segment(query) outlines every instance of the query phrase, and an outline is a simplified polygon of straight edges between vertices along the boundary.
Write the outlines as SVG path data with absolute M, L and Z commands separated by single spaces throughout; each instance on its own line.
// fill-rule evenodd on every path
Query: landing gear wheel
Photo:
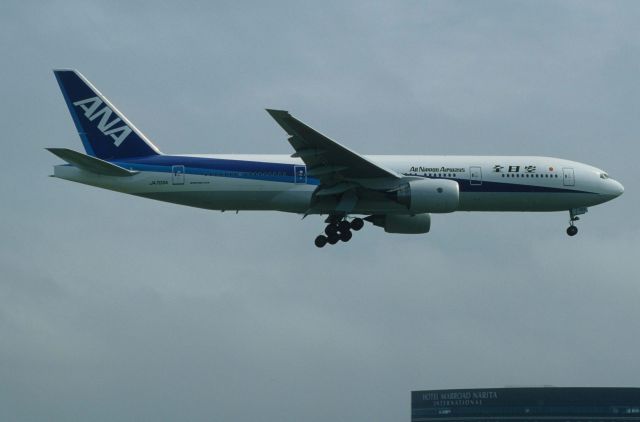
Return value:
M 329 237 L 333 236 L 337 236 L 338 228 L 339 227 L 335 224 L 330 224 L 326 226 L 325 230 L 325 234 Z
M 320 248 L 324 247 L 327 243 L 328 240 L 326 236 L 322 235 L 320 235 L 316 237 L 314 242 L 316 247 Z
M 352 233 L 349 229 L 348 231 L 340 232 L 340 240 L 344 242 L 348 242 L 352 237 Z
M 348 221 L 344 220 L 343 220 L 338 223 L 338 230 L 342 233 L 348 232 L 350 230 L 351 226 L 351 225 Z
M 363 219 L 360 218 L 356 218 L 352 220 L 350 224 L 352 230 L 357 231 L 358 231 L 363 228 L 364 224 L 364 223 Z
M 578 228 L 575 226 L 572 225 L 568 227 L 566 231 L 569 236 L 575 236 L 578 232 Z
M 575 221 L 581 220 L 579 216 L 588 212 L 588 210 L 585 206 L 581 208 L 574 208 L 569 210 L 570 217 L 569 226 L 566 231 L 569 236 L 574 236 L 578 233 L 578 229 L 575 225 Z
M 339 240 L 339 238 L 338 234 L 334 234 L 336 233 L 329 235 L 327 239 L 328 243 L 332 245 L 336 244 Z

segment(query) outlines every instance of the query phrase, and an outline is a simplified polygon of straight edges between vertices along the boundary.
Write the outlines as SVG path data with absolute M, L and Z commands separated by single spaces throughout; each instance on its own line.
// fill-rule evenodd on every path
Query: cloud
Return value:
M 359 420 L 408 418 L 410 389 L 538 384 L 573 385 L 632 385 L 637 379 L 637 247 L 640 232 L 634 222 L 639 197 L 634 192 L 638 97 L 638 8 L 634 3 L 546 2 L 542 4 L 491 2 L 326 3 L 306 6 L 295 2 L 243 5 L 234 2 L 144 3 L 52 2 L 36 6 L 10 1 L 0 14 L 0 45 L 4 59 L 0 88 L 4 143 L 0 237 L 0 417 L 8 420 L 267 419 L 290 420 Z M 361 153 L 446 154 L 526 154 L 560 156 L 601 166 L 628 188 L 619 200 L 593 209 L 580 221 L 581 235 L 569 240 L 563 233 L 569 217 L 563 214 L 460 213 L 434 216 L 432 232 L 424 236 L 387 235 L 372 227 L 358 233 L 349 244 L 316 251 L 311 241 L 323 224 L 318 218 L 272 213 L 215 213 L 130 197 L 48 178 L 56 158 L 42 150 L 48 146 L 79 148 L 79 141 L 50 71 L 52 67 L 77 67 L 166 152 L 288 153 L 285 135 L 263 111 L 264 107 L 283 107 Z

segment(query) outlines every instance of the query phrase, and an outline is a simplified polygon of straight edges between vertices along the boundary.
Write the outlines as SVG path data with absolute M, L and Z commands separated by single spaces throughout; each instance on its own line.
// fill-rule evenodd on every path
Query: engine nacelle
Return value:
M 413 234 L 421 234 L 429 232 L 431 223 L 430 214 L 426 213 L 421 214 L 409 215 L 396 215 L 392 214 L 386 215 L 375 215 L 364 218 L 373 223 L 373 224 L 384 228 L 385 232 L 390 233 Z
M 397 191 L 397 201 L 406 206 L 411 211 L 417 213 L 446 213 L 455 211 L 459 205 L 459 187 L 458 183 L 452 180 L 444 179 L 422 179 L 420 180 L 412 180 L 402 185 Z

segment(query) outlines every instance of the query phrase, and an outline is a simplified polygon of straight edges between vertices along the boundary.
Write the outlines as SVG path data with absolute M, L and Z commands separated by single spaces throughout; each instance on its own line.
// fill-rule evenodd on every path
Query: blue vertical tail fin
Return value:
M 84 146 L 87 154 L 104 160 L 111 160 L 134 157 L 157 155 L 162 154 L 155 146 L 80 73 L 74 70 L 53 70 Z

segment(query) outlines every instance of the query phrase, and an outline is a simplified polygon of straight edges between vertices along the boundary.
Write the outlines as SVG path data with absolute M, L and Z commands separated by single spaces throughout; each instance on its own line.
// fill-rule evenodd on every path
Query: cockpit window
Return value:
M 610 176 L 606 173 L 600 173 L 600 178 L 603 179 L 608 179 L 609 177 Z

